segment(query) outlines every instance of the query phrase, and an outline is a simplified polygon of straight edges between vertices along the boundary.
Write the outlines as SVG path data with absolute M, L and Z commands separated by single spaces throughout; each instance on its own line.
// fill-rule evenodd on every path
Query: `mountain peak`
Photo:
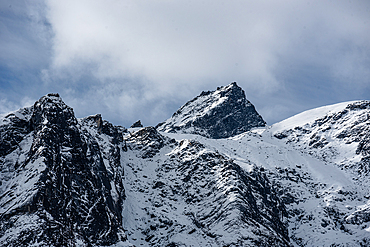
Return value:
M 55 125 L 63 128 L 67 126 L 71 123 L 76 124 L 77 120 L 75 117 L 73 109 L 65 104 L 61 98 L 58 93 L 50 93 L 37 100 L 33 106 L 33 112 L 31 120 L 31 126 L 34 128 L 42 128 L 43 125 L 49 125 L 47 126 Z
M 215 139 L 226 138 L 237 135 L 256 127 L 262 127 L 267 124 L 255 109 L 251 102 L 247 100 L 243 89 L 238 86 L 236 81 L 226 86 L 219 87 L 214 91 L 204 91 L 198 96 L 188 102 L 173 114 L 172 117 L 157 126 L 159 131 L 170 132 L 178 132 L 196 134 Z
M 120 129 L 104 122 L 102 126 L 97 123 L 97 129 L 91 128 L 86 121 L 77 121 L 72 108 L 66 105 L 58 94 L 49 94 L 42 97 L 31 107 L 10 114 L 0 127 L 0 212 L 1 216 L 0 221 L 1 228 L 0 235 L 1 246 L 29 246 L 35 244 L 46 246 L 74 246 L 74 242 L 81 242 L 80 246 L 107 245 L 125 240 L 123 230 L 120 225 L 122 205 L 124 194 L 122 182 L 118 179 L 111 183 L 112 178 L 119 178 L 121 174 L 121 168 L 117 168 L 119 164 L 120 150 L 118 146 L 123 139 Z M 96 135 L 103 135 L 111 142 L 99 146 Z M 95 115 L 95 120 L 101 124 L 101 115 Z M 4 235 L 11 234 L 11 238 L 3 239 Z M 109 158 L 105 157 L 107 153 L 111 154 Z M 8 193 L 17 187 L 14 193 Z M 8 160 L 5 165 L 2 160 Z M 16 232 L 14 235 L 8 232 Z

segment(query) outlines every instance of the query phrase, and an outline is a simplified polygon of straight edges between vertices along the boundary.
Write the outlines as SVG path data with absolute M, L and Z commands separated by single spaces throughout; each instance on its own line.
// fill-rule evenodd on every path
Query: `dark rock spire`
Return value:
M 171 132 L 179 132 L 197 134 L 214 139 L 231 137 L 249 130 L 255 127 L 262 127 L 266 125 L 265 121 L 258 113 L 252 103 L 246 99 L 245 92 L 234 82 L 226 86 L 219 87 L 214 91 L 204 91 L 198 96 L 188 102 L 175 112 L 172 117 L 157 126 L 158 131 Z

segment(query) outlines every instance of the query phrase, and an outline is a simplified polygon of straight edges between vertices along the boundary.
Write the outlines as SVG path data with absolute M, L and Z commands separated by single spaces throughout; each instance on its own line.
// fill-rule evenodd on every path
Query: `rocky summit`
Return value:
M 72 108 L 66 105 L 58 94 L 47 94 L 31 106 L 0 116 L 0 246 L 169 246 L 370 246 L 370 200 L 369 147 L 370 101 L 347 102 L 306 111 L 269 127 L 246 98 L 244 91 L 234 83 L 216 90 L 202 93 L 179 109 L 172 117 L 156 127 L 143 127 L 139 122 L 128 129 L 114 125 L 103 119 L 100 114 L 77 119 Z
M 256 110 L 252 103 L 246 99 L 245 92 L 234 82 L 226 86 L 220 87 L 213 91 L 202 92 L 201 94 L 188 102 L 173 114 L 172 117 L 157 126 L 157 130 L 172 133 L 183 133 L 196 134 L 215 139 L 232 137 L 256 127 L 264 127 L 266 123 Z
M 119 162 L 120 158 L 120 149 L 119 144 L 122 138 L 121 130 L 116 128 L 109 132 L 110 123 L 102 122 L 100 115 L 79 120 L 75 118 L 72 108 L 68 107 L 57 94 L 50 94 L 43 97 L 31 107 L 23 109 L 5 116 L 0 127 L 1 145 L 2 149 L 0 166 L 1 176 L 0 205 L 1 219 L 0 242 L 4 246 L 28 246 L 32 245 L 51 246 L 64 246 L 73 245 L 77 243 L 107 245 L 126 239 L 123 231 L 121 214 L 124 191 L 122 179 L 123 172 Z M 106 135 L 110 140 L 105 146 L 99 145 L 96 139 L 98 135 Z

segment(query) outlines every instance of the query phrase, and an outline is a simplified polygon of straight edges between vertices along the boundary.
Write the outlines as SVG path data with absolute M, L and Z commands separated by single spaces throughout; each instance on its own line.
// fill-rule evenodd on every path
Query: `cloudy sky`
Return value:
M 128 127 L 136 120 L 141 119 L 144 125 L 155 125 L 171 116 L 174 111 L 204 90 L 212 90 L 235 81 L 244 89 L 249 99 L 268 123 L 272 124 L 307 109 L 350 100 L 370 99 L 370 0 L 355 1 L 307 1 L 285 0 L 263 1 L 233 0 L 229 1 L 209 0 L 160 0 L 156 1 L 126 0 L 31 0 L 1 0 L 0 5 L 0 114 L 30 105 L 48 92 L 58 92 L 67 104 L 74 108 L 77 118 L 102 112 L 104 118 L 114 123 Z

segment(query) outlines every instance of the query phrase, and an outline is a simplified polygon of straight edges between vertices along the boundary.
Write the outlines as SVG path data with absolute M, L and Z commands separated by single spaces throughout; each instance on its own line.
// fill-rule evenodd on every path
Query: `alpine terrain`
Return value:
M 40 98 L 34 105 L 0 116 L 0 246 L 169 246 L 366 246 L 370 245 L 370 101 L 347 102 L 306 111 L 269 127 L 235 82 L 212 91 L 204 92 L 185 104 L 168 119 L 154 127 L 144 127 L 139 120 L 129 128 L 114 125 L 103 119 L 100 114 L 77 119 L 72 108 L 66 105 L 58 94 L 49 94 Z

